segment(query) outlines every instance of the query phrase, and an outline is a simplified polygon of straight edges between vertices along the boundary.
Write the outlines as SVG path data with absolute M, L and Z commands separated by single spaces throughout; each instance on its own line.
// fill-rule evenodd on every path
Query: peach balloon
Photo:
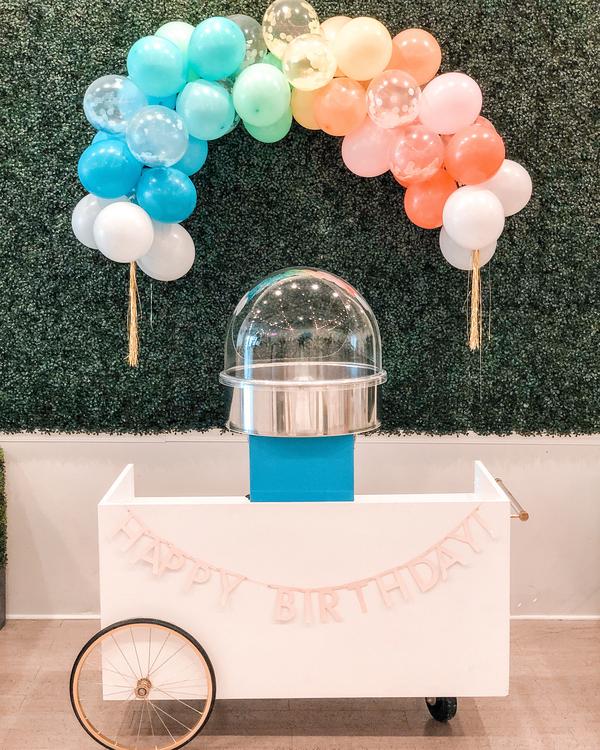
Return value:
M 474 185 L 487 180 L 495 174 L 503 163 L 505 156 L 505 150 L 504 143 L 501 137 L 494 129 L 480 125 L 474 124 L 459 131 L 452 137 L 446 148 L 444 160 L 447 171 L 460 183 L 464 185 Z
M 458 72 L 451 72 L 437 76 L 426 85 L 422 92 L 419 109 L 419 118 L 426 127 L 439 134 L 452 134 L 465 127 L 474 123 L 481 110 L 482 102 L 482 94 L 477 82 L 465 74 Z
M 479 125 L 490 128 L 493 130 L 497 130 L 496 129 L 492 122 L 488 119 L 483 116 L 479 115 L 473 124 Z
M 444 146 L 439 135 L 418 124 L 411 124 L 400 129 L 392 149 L 391 156 L 390 168 L 396 179 L 408 184 L 424 181 L 434 175 L 442 166 L 444 154 Z
M 322 34 L 332 47 L 333 49 L 333 44 L 338 34 L 342 27 L 352 20 L 350 17 L 344 16 L 336 16 L 325 20 L 321 23 L 320 30 Z M 343 72 L 338 66 L 335 77 L 344 76 Z
M 317 91 L 314 101 L 314 109 L 316 120 L 320 128 L 330 135 L 339 136 L 347 135 L 361 124 L 367 112 L 366 93 L 361 84 L 348 78 L 335 78 L 328 84 Z
M 351 20 L 340 29 L 333 43 L 333 47 L 338 63 L 339 68 L 350 78 L 359 81 L 370 79 L 385 69 L 390 60 L 392 52 L 392 41 L 389 32 L 383 24 L 373 18 L 365 17 L 360 17 Z
M 419 85 L 423 85 L 431 80 L 437 72 L 441 63 L 441 49 L 436 39 L 428 32 L 422 29 L 413 28 L 402 31 L 392 39 L 393 44 L 392 57 L 388 67 L 403 70 L 413 76 Z
M 443 218 L 443 208 L 447 199 L 457 188 L 457 184 L 445 170 L 440 170 L 431 177 L 425 181 L 409 185 L 404 196 L 404 205 L 407 216 L 415 225 L 425 229 L 432 229 L 442 226 Z
M 373 177 L 381 175 L 389 170 L 391 149 L 398 131 L 380 128 L 372 121 L 370 117 L 366 117 L 360 126 L 344 137 L 342 144 L 342 159 L 350 171 L 361 177 Z
M 303 127 L 310 130 L 319 130 L 320 126 L 317 123 L 314 111 L 314 99 L 319 90 L 304 91 L 299 89 L 293 89 L 291 96 L 291 108 L 294 119 Z

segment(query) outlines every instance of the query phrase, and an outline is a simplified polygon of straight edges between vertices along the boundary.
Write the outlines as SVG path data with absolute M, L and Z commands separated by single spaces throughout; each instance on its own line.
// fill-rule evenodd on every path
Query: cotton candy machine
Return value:
M 225 346 L 225 367 L 220 376 L 221 382 L 227 387 L 230 399 L 228 429 L 253 435 L 279 437 L 311 437 L 356 434 L 376 429 L 379 425 L 378 408 L 378 387 L 387 379 L 381 361 L 381 342 L 377 322 L 367 302 L 351 285 L 331 273 L 310 268 L 290 268 L 276 273 L 262 281 L 244 296 L 236 307 L 230 323 Z

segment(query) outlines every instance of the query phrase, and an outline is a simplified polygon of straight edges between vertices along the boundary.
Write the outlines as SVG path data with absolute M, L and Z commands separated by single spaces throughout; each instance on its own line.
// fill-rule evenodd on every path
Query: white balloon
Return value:
M 440 249 L 446 261 L 456 268 L 467 271 L 471 270 L 473 250 L 459 245 L 451 238 L 443 227 L 440 231 L 439 240 Z M 497 242 L 479 248 L 479 266 L 482 267 L 487 264 L 494 254 Z
M 76 239 L 84 245 L 93 249 L 97 249 L 93 233 L 93 225 L 100 211 L 111 203 L 128 201 L 128 197 L 124 196 L 114 199 L 107 199 L 101 198 L 92 194 L 88 194 L 79 201 L 75 207 L 72 214 L 72 229 Z
M 98 248 L 105 256 L 114 261 L 124 263 L 135 261 L 148 252 L 153 243 L 154 235 L 153 223 L 148 214 L 140 206 L 127 202 L 118 202 L 103 208 L 96 219 L 93 229 L 94 239 Z
M 524 167 L 515 161 L 505 159 L 497 172 L 485 182 L 477 184 L 477 188 L 489 190 L 496 195 L 502 204 L 506 216 L 512 215 L 523 209 L 530 200 L 532 193 L 532 181 L 530 175 Z
M 154 222 L 154 241 L 148 253 L 138 260 L 138 264 L 141 270 L 150 277 L 159 281 L 174 281 L 186 275 L 193 265 L 195 258 L 195 249 L 193 240 L 189 233 L 178 223 L 169 223 Z
M 504 226 L 504 211 L 500 201 L 490 190 L 483 190 L 469 186 L 464 186 L 453 192 L 447 199 L 443 209 L 443 226 L 452 240 L 459 245 L 471 249 L 479 249 L 496 241 L 501 234 Z

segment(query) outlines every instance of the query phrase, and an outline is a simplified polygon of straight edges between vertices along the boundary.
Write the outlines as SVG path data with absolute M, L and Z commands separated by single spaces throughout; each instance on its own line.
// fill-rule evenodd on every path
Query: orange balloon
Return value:
M 436 75 L 441 63 L 441 49 L 436 39 L 428 32 L 422 29 L 412 28 L 401 32 L 392 39 L 392 56 L 387 68 L 402 70 L 412 75 L 420 86 L 428 82 Z
M 330 45 L 333 45 L 334 41 L 342 27 L 346 25 L 352 18 L 345 16 L 336 16 L 325 20 L 326 21 L 321 22 L 320 28 L 320 32 L 325 38 Z M 335 77 L 345 76 L 342 70 L 338 67 L 335 74 Z
M 490 128 L 495 131 L 495 127 L 492 122 L 488 119 L 480 115 L 479 115 L 473 124 L 477 125 L 481 125 L 481 126 Z
M 415 225 L 427 229 L 432 229 L 442 226 L 444 205 L 449 195 L 457 189 L 457 184 L 445 170 L 440 170 L 426 181 L 409 185 L 404 195 L 404 205 L 407 216 Z
M 302 127 L 312 130 L 319 130 L 320 126 L 317 122 L 314 111 L 314 99 L 319 89 L 306 91 L 298 89 L 292 89 L 291 104 L 292 114 L 294 118 Z
M 504 143 L 500 135 L 494 130 L 488 127 L 474 124 L 460 130 L 452 137 L 446 147 L 444 160 L 446 168 L 450 175 L 460 183 L 464 185 L 473 185 L 484 181 L 492 177 L 498 170 L 504 161 L 505 155 Z
M 314 109 L 316 121 L 321 129 L 330 135 L 341 136 L 348 134 L 362 123 L 367 112 L 366 91 L 359 82 L 344 77 L 334 79 L 325 86 L 315 92 Z

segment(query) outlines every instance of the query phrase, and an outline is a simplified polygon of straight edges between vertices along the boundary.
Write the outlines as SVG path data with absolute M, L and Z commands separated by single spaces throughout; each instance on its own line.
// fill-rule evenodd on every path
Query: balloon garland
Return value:
M 208 142 L 230 133 L 241 121 L 249 135 L 265 144 L 279 141 L 289 133 L 293 119 L 303 127 L 343 138 L 340 151 L 346 167 L 358 177 L 376 177 L 389 171 L 405 189 L 404 206 L 408 218 L 420 228 L 441 228 L 439 242 L 442 254 L 453 267 L 471 271 L 469 347 L 480 347 L 481 321 L 480 268 L 492 258 L 506 217 L 523 209 L 532 194 L 531 177 L 521 165 L 505 158 L 504 142 L 490 121 L 481 116 L 482 94 L 477 82 L 460 71 L 440 74 L 441 48 L 433 36 L 423 29 L 407 29 L 394 36 L 375 18 L 338 16 L 320 22 L 316 11 L 306 0 L 276 0 L 267 9 L 261 24 L 250 16 L 210 17 L 195 26 L 181 21 L 170 22 L 132 44 L 127 57 L 127 75 L 104 75 L 89 86 L 82 101 L 85 115 L 97 133 L 78 161 L 78 176 L 88 193 L 73 210 L 72 227 L 77 240 L 119 263 L 130 263 L 129 323 L 129 365 L 138 365 L 136 265 L 153 280 L 173 281 L 187 274 L 196 258 L 193 239 L 181 225 L 195 210 L 197 194 L 190 177 L 201 169 L 208 156 Z

